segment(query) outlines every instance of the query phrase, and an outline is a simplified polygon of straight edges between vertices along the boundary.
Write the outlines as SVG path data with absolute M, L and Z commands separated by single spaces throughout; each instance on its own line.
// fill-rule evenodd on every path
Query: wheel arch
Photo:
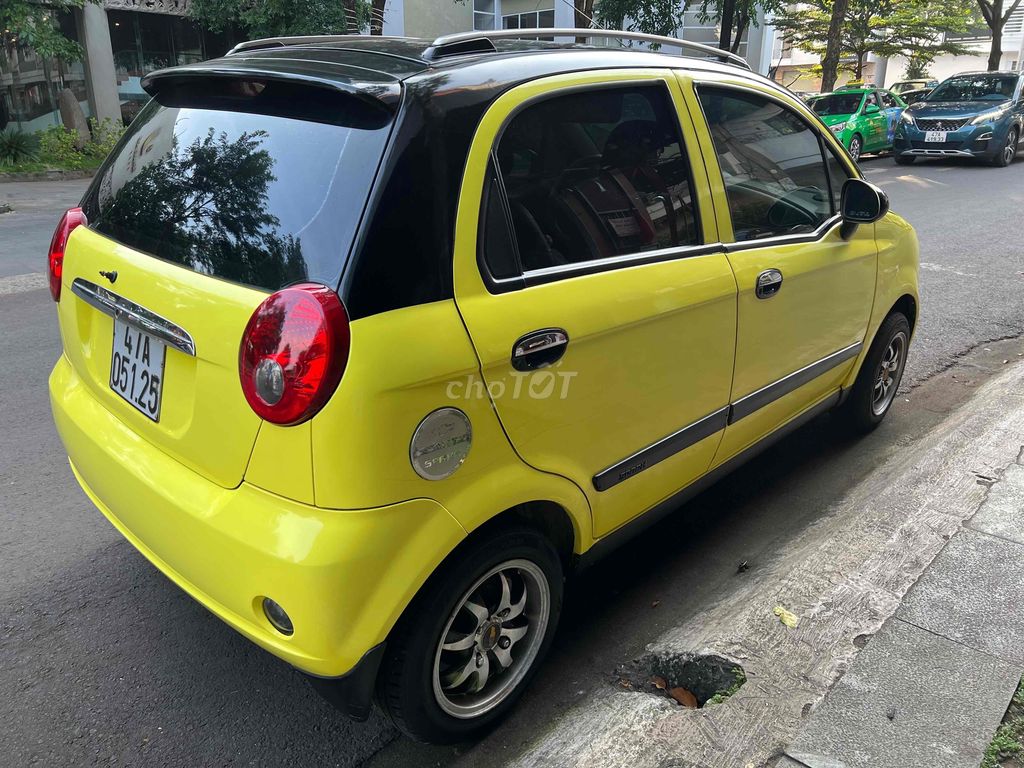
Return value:
M 508 527 L 518 525 L 526 525 L 538 531 L 552 543 L 559 555 L 566 573 L 571 569 L 579 543 L 580 532 L 574 518 L 567 509 L 557 502 L 543 499 L 538 499 L 517 504 L 489 517 L 465 536 L 447 553 L 414 593 L 388 630 L 385 641 L 389 640 L 408 614 L 415 609 L 422 596 L 441 575 L 460 561 L 460 555 L 465 549 L 481 539 Z
M 912 335 L 916 325 L 918 309 L 917 301 L 915 297 L 909 293 L 905 293 L 899 297 L 886 314 L 885 318 L 897 311 L 901 312 L 908 320 Z

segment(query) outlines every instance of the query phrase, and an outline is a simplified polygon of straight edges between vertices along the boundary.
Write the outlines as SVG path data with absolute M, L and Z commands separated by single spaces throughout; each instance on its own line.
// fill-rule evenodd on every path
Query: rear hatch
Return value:
M 248 74 L 244 78 L 192 76 L 149 84 L 156 95 L 132 124 L 125 138 L 99 171 L 82 204 L 89 225 L 73 231 L 65 253 L 59 314 L 65 354 L 91 393 L 142 438 L 218 484 L 231 488 L 240 484 L 261 423 L 244 398 L 238 371 L 239 344 L 250 316 L 269 293 L 293 284 L 311 282 L 336 287 L 387 141 L 391 115 L 382 105 L 339 88 Z

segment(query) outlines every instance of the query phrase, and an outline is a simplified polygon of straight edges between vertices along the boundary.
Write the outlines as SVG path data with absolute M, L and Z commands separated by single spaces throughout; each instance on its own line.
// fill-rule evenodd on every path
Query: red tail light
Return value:
M 322 407 L 338 385 L 347 363 L 350 337 L 348 316 L 337 294 L 323 285 L 305 284 L 281 290 L 268 297 L 255 311 L 246 327 L 240 349 L 239 366 L 242 389 L 249 404 L 260 417 L 275 424 L 292 425 L 308 420 Z
M 66 245 L 69 235 L 77 227 L 88 223 L 81 208 L 71 208 L 64 213 L 59 222 L 52 238 L 49 250 L 48 267 L 50 292 L 55 302 L 60 300 L 63 264 Z

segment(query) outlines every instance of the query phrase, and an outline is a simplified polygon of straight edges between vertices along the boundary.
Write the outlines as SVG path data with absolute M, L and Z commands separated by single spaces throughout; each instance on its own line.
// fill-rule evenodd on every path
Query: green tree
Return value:
M 189 13 L 201 25 L 213 32 L 221 32 L 234 27 L 251 39 L 281 36 L 358 33 L 362 28 L 372 28 L 373 8 L 368 0 L 192 0 Z
M 597 0 L 594 5 L 594 16 L 597 26 L 612 29 L 626 29 L 654 35 L 672 36 L 681 24 L 685 6 L 678 0 Z
M 83 7 L 85 0 L 51 0 L 44 5 L 33 0 L 1 0 L 0 5 L 0 35 L 4 42 L 17 42 L 31 47 L 42 57 L 74 61 L 82 58 L 82 50 L 78 43 L 64 36 L 56 23 L 55 11 L 70 11 Z
M 596 18 L 602 27 L 621 27 L 628 22 L 629 29 L 651 34 L 674 35 L 682 23 L 684 13 L 689 10 L 698 10 L 701 21 L 718 23 L 720 29 L 719 48 L 733 52 L 737 51 L 746 31 L 757 24 L 758 10 L 772 12 L 784 7 L 786 0 L 682 0 L 597 0 L 595 7 Z
M 849 70 L 858 78 L 862 78 L 868 53 L 886 57 L 900 56 L 915 60 L 924 68 L 940 53 L 965 54 L 970 50 L 958 41 L 945 39 L 945 34 L 965 31 L 970 20 L 970 8 L 961 0 L 813 0 L 808 3 L 790 7 L 776 14 L 772 23 L 796 47 L 822 56 L 822 90 L 832 90 L 839 68 Z M 835 45 L 827 44 L 831 33 L 837 33 Z M 847 4 L 844 12 L 838 12 L 843 1 Z
M 1020 4 L 1022 0 L 977 0 L 983 18 L 992 33 L 992 39 L 987 68 L 991 72 L 999 69 L 1002 56 L 1002 49 L 1001 40 L 1004 26 L 1010 17 Z
M 929 78 L 929 67 L 933 58 L 922 56 L 911 56 L 907 61 L 907 65 L 905 69 L 905 78 L 912 80 L 925 79 Z
M 687 3 L 687 10 L 696 6 L 700 13 L 699 17 L 702 22 L 716 22 L 720 29 L 719 48 L 736 53 L 749 27 L 758 27 L 758 12 L 775 13 L 786 7 L 786 0 L 700 0 L 700 2 Z

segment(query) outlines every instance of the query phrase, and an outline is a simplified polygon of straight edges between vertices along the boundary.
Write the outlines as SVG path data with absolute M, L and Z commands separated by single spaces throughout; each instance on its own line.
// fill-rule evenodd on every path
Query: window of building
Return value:
M 818 134 L 793 111 L 772 99 L 749 92 L 703 86 L 697 91 L 712 135 L 724 180 L 736 241 L 811 232 L 834 214 L 831 187 Z
M 554 97 L 523 110 L 506 126 L 496 152 L 519 259 L 524 272 L 700 243 L 700 236 L 688 165 L 680 135 L 677 119 L 665 89 L 659 85 L 600 89 Z M 494 276 L 507 276 L 511 260 L 503 252 L 499 263 L 489 263 Z M 498 227 L 501 221 L 488 211 L 484 222 Z
M 474 30 L 492 30 L 496 28 L 495 21 L 495 4 L 494 0 L 474 0 Z
M 107 13 L 122 115 L 127 123 L 133 119 L 150 98 L 141 87 L 142 76 L 161 68 L 198 62 L 224 54 L 230 47 L 225 37 L 206 34 L 190 19 L 166 14 L 111 10 Z
M 90 116 L 83 62 L 67 62 L 40 56 L 31 47 L 0 30 L 0 131 L 12 126 L 29 133 L 60 124 L 58 100 L 61 91 L 67 87 L 74 93 L 86 116 Z M 62 34 L 72 40 L 79 41 L 78 29 L 73 14 L 66 12 L 55 12 L 55 17 Z
M 532 11 L 520 13 L 508 14 L 502 16 L 502 27 L 506 29 L 551 28 L 554 26 L 554 10 L 552 9 Z

